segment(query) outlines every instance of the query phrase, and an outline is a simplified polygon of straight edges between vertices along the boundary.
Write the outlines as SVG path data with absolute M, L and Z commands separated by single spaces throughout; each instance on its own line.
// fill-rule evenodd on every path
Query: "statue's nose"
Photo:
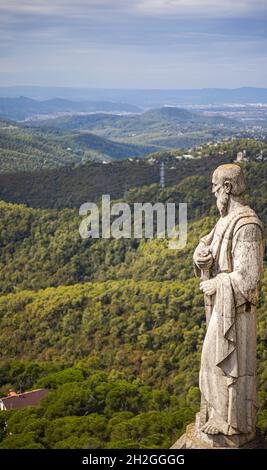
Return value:
M 219 190 L 221 186 L 214 184 L 212 187 L 212 193 L 216 195 L 217 195 Z

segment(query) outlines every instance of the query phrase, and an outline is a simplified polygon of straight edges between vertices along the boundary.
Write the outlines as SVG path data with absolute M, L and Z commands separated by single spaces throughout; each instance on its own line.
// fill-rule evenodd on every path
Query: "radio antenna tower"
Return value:
M 160 171 L 160 185 L 163 190 L 165 187 L 165 169 L 164 162 L 161 162 Z

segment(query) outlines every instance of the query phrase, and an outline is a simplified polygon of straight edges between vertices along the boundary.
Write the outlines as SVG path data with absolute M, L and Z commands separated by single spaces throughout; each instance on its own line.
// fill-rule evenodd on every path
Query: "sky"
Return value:
M 267 87 L 267 0 L 0 0 L 0 86 L 28 85 L 79 87 L 153 89 L 178 89 L 220 87 L 231 88 L 246 86 Z

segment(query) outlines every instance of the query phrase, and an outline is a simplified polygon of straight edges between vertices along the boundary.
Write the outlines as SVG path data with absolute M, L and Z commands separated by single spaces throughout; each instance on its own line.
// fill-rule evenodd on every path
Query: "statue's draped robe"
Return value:
M 263 239 L 262 226 L 254 211 L 247 206 L 243 206 L 224 217 L 220 218 L 212 231 L 200 241 L 199 247 L 209 246 L 215 260 L 210 274 L 210 278 L 216 278 L 217 288 L 216 294 L 212 296 L 212 314 L 207 330 L 203 346 L 199 379 L 201 393 L 209 409 L 209 415 L 220 424 L 225 434 L 232 433 L 249 433 L 255 431 L 257 405 L 256 398 L 256 311 L 255 306 L 258 299 L 262 272 L 263 254 Z M 195 266 L 198 276 L 201 271 Z

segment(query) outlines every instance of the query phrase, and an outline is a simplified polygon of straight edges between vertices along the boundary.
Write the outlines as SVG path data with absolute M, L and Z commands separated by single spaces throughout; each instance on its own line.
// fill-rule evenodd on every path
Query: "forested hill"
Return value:
M 59 170 L 49 170 L 0 174 L 0 198 L 8 202 L 27 204 L 31 207 L 60 209 L 68 207 L 78 208 L 83 203 L 89 201 L 96 201 L 101 198 L 102 194 L 110 194 L 112 199 L 130 197 L 130 191 L 140 187 L 156 184 L 158 188 L 160 170 L 158 164 L 150 165 L 147 160 L 116 162 L 105 165 L 94 163 L 73 168 L 63 168 Z M 210 178 L 210 172 L 220 163 L 232 161 L 232 157 L 227 156 L 218 158 L 197 159 L 193 161 L 181 161 L 173 159 L 165 168 L 165 180 L 168 188 L 179 183 L 188 176 L 194 176 L 198 174 L 207 175 L 207 185 Z M 263 171 L 255 165 L 255 171 Z
M 181 124 L 193 124 L 196 126 L 207 125 L 210 127 L 215 124 L 221 124 L 230 125 L 238 127 L 241 125 L 237 120 L 221 117 L 216 117 L 204 116 L 198 113 L 191 112 L 181 108 L 167 106 L 165 107 L 151 110 L 133 115 L 115 115 L 102 113 L 80 116 L 65 116 L 47 120 L 43 120 L 41 124 L 44 126 L 59 128 L 67 130 L 84 130 L 99 131 L 109 133 L 113 128 L 113 134 L 116 129 L 118 135 L 129 135 L 129 132 L 136 132 L 140 133 L 140 131 L 148 133 L 162 130 L 161 126 L 166 127 L 168 124 L 173 131 L 173 126 Z M 37 120 L 34 125 L 39 125 Z
M 0 239 L 1 243 L 1 262 L 2 274 L 0 284 L 2 292 L 7 292 L 14 289 L 39 288 L 79 282 L 103 280 L 131 277 L 134 260 L 138 258 L 138 252 L 139 241 L 134 239 L 110 240 L 99 239 L 81 241 L 78 230 L 81 219 L 78 214 L 78 210 L 66 209 L 58 211 L 27 208 L 23 206 L 7 204 L 3 202 L 0 207 L 1 215 Z M 177 206 L 181 202 L 188 202 L 188 220 L 197 222 L 203 217 L 216 214 L 210 183 L 206 174 L 198 176 L 189 176 L 183 179 L 176 185 L 161 190 L 158 185 L 145 186 L 138 189 L 129 190 L 127 194 L 127 201 L 131 205 L 135 202 L 175 202 Z M 267 163 L 252 163 L 244 166 L 247 178 L 248 192 L 247 200 L 262 218 L 263 224 L 267 222 L 265 182 Z M 169 277 L 163 260 L 159 261 L 158 269 L 163 273 L 157 278 L 157 259 L 151 273 L 146 271 L 142 279 L 156 279 L 161 280 Z M 189 263 L 189 259 L 184 257 L 187 250 L 178 255 L 177 263 L 172 266 L 179 270 L 174 272 L 176 276 L 180 269 L 180 275 Z M 193 249 L 191 236 L 188 242 L 188 250 Z M 135 273 L 135 277 L 143 271 L 141 265 Z M 172 250 L 168 250 L 170 256 L 174 256 Z M 181 265 L 178 264 L 181 255 Z M 99 206 L 101 210 L 101 200 Z
M 98 136 L 90 132 L 83 133 L 75 132 L 66 132 L 59 130 L 27 127 L 23 127 L 16 123 L 0 121 L 0 173 L 33 171 L 54 168 L 59 168 L 83 164 L 89 161 L 104 161 L 118 160 L 146 155 L 154 151 L 160 150 L 161 147 L 157 145 L 136 144 L 117 142 L 104 137 Z
M 114 199 L 130 197 L 129 191 L 137 187 L 148 186 L 159 183 L 159 176 L 160 172 L 159 163 L 165 161 L 165 180 L 167 188 L 182 183 L 185 177 L 200 175 L 204 176 L 201 189 L 209 187 L 211 174 L 217 165 L 235 161 L 238 151 L 245 149 L 249 163 L 244 163 L 244 169 L 248 168 L 247 174 L 248 182 L 248 192 L 254 191 L 255 181 L 263 181 L 266 176 L 267 143 L 251 139 L 239 139 L 233 141 L 212 145 L 208 145 L 192 150 L 193 159 L 186 159 L 182 157 L 184 152 L 180 148 L 162 152 L 154 152 L 147 158 L 113 162 L 106 165 L 98 163 L 90 163 L 77 166 L 70 166 L 52 170 L 32 171 L 0 173 L 0 198 L 8 202 L 27 204 L 31 207 L 60 209 L 68 207 L 78 208 L 82 203 L 89 201 L 97 201 L 103 193 L 108 194 Z M 194 189 L 185 182 L 182 186 L 181 197 L 185 197 L 182 191 L 186 191 L 186 200 L 195 200 L 194 204 L 198 204 L 197 197 L 190 196 L 190 190 L 200 188 L 199 183 Z M 38 145 L 42 145 L 41 139 Z
M 127 115 L 116 115 L 99 113 L 82 116 L 65 117 L 46 121 L 40 121 L 23 124 L 16 122 L 6 121 L 0 118 L 0 173 L 41 171 L 45 169 L 58 169 L 82 165 L 91 162 L 107 162 L 145 156 L 158 151 L 165 152 L 175 148 L 178 156 L 189 151 L 187 149 L 208 143 L 233 138 L 257 137 L 263 140 L 267 137 L 264 128 L 246 125 L 221 116 L 208 116 L 173 107 L 165 107 L 161 109 L 151 110 L 141 114 Z
M 71 132 L 91 132 L 106 138 L 120 141 L 125 143 L 154 145 L 159 146 L 162 150 L 177 147 L 189 148 L 193 146 L 207 142 L 211 140 L 239 135 L 242 130 L 246 134 L 246 125 L 239 121 L 221 116 L 209 116 L 179 108 L 173 107 L 162 107 L 164 108 L 150 110 L 142 113 L 130 115 L 117 115 L 98 113 L 85 116 L 65 116 L 53 119 L 31 122 L 31 126 L 42 126 L 43 129 L 59 129 Z

